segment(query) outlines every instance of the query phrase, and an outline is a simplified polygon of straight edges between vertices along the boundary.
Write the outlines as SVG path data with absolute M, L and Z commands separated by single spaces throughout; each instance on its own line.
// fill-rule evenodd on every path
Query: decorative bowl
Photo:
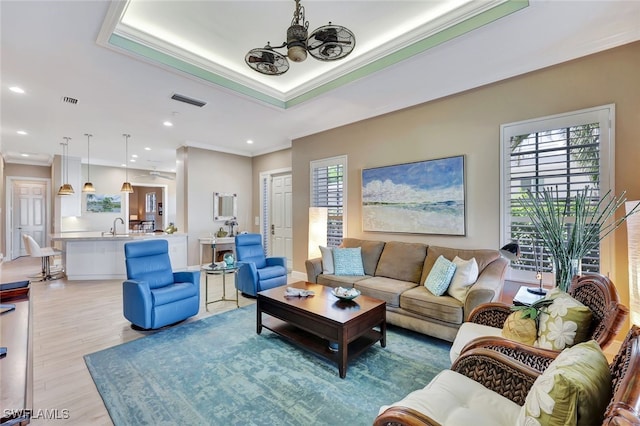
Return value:
M 339 287 L 331 290 L 331 294 L 340 299 L 348 301 L 348 300 L 352 300 L 359 296 L 361 293 L 360 291 L 354 288 L 350 289 L 345 289 L 341 287 Z

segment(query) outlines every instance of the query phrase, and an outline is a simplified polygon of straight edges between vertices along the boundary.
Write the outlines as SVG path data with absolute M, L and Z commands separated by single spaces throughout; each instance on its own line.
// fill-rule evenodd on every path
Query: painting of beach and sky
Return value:
M 464 155 L 446 158 L 367 169 L 362 170 L 362 203 L 363 231 L 459 235 L 465 235 Z

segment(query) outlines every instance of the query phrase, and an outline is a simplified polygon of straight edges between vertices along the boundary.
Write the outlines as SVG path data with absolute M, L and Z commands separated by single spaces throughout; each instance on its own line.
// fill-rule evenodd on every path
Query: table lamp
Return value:
M 521 254 L 520 247 L 518 243 L 514 241 L 509 243 L 505 245 L 499 250 L 501 255 L 513 262 L 518 260 Z

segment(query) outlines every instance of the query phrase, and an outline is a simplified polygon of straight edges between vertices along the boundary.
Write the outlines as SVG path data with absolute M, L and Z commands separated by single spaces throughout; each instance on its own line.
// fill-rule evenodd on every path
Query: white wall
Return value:
M 184 229 L 178 231 L 188 233 L 189 256 L 188 261 L 189 265 L 198 264 L 200 247 L 198 237 L 208 237 L 211 232 L 215 232 L 222 226 L 225 230 L 224 221 L 213 221 L 213 192 L 237 193 L 239 231 L 251 230 L 252 188 L 252 158 L 194 148 L 186 147 L 181 149 L 183 154 L 177 156 L 184 160 L 186 195 L 182 195 L 187 202 L 183 224 Z

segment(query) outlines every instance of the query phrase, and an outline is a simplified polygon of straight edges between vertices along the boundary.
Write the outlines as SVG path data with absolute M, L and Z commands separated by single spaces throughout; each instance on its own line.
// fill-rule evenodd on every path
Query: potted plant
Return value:
M 566 293 L 571 282 L 572 277 L 580 272 L 582 258 L 599 245 L 604 238 L 614 231 L 631 215 L 640 210 L 640 202 L 621 218 L 614 218 L 616 210 L 626 202 L 625 191 L 620 197 L 616 197 L 609 191 L 599 200 L 591 187 L 576 191 L 575 197 L 568 196 L 560 197 L 558 189 L 547 187 L 536 193 L 527 190 L 525 197 L 519 200 L 520 204 L 530 219 L 543 241 L 547 250 L 551 253 L 555 271 L 555 278 L 556 286 Z

